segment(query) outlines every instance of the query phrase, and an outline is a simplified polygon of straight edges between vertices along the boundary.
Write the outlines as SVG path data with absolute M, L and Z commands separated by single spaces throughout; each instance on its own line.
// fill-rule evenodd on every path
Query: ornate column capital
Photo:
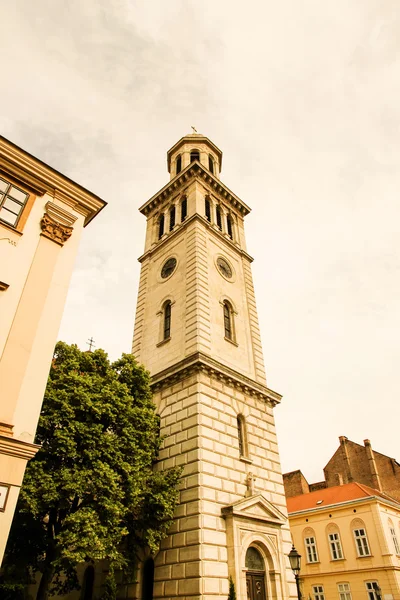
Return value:
M 43 216 L 40 223 L 42 232 L 42 235 L 48 238 L 62 246 L 68 240 L 72 233 L 74 224 L 77 218 L 73 215 L 52 202 L 48 201 L 45 206 L 46 211 Z

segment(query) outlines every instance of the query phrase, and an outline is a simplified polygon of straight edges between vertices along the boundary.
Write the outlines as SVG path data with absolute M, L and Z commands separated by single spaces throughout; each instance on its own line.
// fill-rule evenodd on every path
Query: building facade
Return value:
M 324 468 L 324 480 L 319 482 L 309 484 L 299 469 L 284 475 L 285 494 L 288 498 L 320 489 L 340 485 L 344 483 L 357 482 L 381 491 L 400 501 L 400 465 L 396 460 L 373 449 L 369 439 L 365 439 L 363 445 L 351 441 L 345 436 L 339 436 L 340 445 Z
M 179 140 L 167 153 L 170 181 L 139 210 L 147 219 L 145 250 L 140 259 L 141 272 L 132 352 L 152 373 L 155 404 L 161 420 L 161 435 L 165 437 L 158 464 L 161 469 L 183 465 L 180 501 L 170 534 L 155 557 L 144 556 L 137 583 L 125 592 L 128 597 L 227 599 L 229 576 L 233 579 L 238 600 L 255 600 L 296 598 L 296 589 L 287 557 L 291 546 L 273 411 L 281 396 L 267 387 L 251 270 L 252 259 L 246 249 L 244 218 L 249 212 L 249 207 L 220 181 L 222 153 L 207 137 L 194 133 Z
M 5 139 L 0 136 L 0 393 L 0 563 L 4 551 L 27 461 L 34 456 L 39 447 L 33 444 L 52 356 L 65 303 L 66 296 L 82 230 L 105 205 L 104 201 Z
M 382 492 L 358 483 L 347 483 L 291 497 L 287 500 L 293 543 L 302 556 L 300 579 L 303 598 L 314 600 L 400 600 L 400 503 Z

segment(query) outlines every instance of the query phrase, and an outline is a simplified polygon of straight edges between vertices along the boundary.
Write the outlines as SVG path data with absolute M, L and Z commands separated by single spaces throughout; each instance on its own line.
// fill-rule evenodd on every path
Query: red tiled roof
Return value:
M 289 514 L 294 512 L 328 506 L 363 498 L 375 496 L 394 502 L 398 502 L 389 496 L 377 490 L 359 483 L 350 483 L 339 486 L 330 487 L 293 497 L 287 498 L 287 506 Z

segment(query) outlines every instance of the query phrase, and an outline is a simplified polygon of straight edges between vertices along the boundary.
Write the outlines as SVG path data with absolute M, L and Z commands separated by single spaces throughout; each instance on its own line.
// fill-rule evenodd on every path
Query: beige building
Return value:
M 5 139 L 0 136 L 0 406 L 0 563 L 3 555 L 27 461 L 34 456 L 38 448 L 34 443 L 34 438 L 51 361 L 74 262 L 83 228 L 105 205 L 104 201 Z
M 125 598 L 186 598 L 227 600 L 229 575 L 233 578 L 238 600 L 255 600 L 296 598 L 296 589 L 287 557 L 291 544 L 273 411 L 281 396 L 267 387 L 251 270 L 252 259 L 247 252 L 243 219 L 251 209 L 220 180 L 222 153 L 208 138 L 196 133 L 182 137 L 169 151 L 167 157 L 170 181 L 139 209 L 148 220 L 144 254 L 140 257 L 141 273 L 132 353 L 152 372 L 154 398 L 161 421 L 161 433 L 165 438 L 159 461 L 159 468 L 184 466 L 180 502 L 170 534 L 155 557 L 143 557 L 138 582 L 127 587 Z
M 302 556 L 302 563 L 300 577 L 303 598 L 315 600 L 400 600 L 400 505 L 396 500 L 382 492 L 359 483 L 354 482 L 321 489 L 288 498 L 287 502 L 291 530 L 295 547 Z

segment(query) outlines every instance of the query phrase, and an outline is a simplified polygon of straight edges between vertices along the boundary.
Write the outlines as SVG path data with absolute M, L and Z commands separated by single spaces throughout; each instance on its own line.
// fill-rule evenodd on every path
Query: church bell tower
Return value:
M 153 598 L 182 598 L 227 600 L 229 577 L 233 579 L 238 600 L 295 599 L 296 590 L 287 557 L 291 544 L 273 413 L 273 409 L 282 397 L 267 387 L 251 270 L 252 259 L 246 251 L 244 221 L 250 208 L 220 181 L 222 153 L 206 136 L 194 133 L 180 139 L 166 154 L 170 181 L 139 209 L 148 219 L 144 254 L 140 257 L 141 271 L 132 353 L 152 374 L 154 399 L 161 422 L 161 435 L 165 436 L 159 459 L 159 467 L 164 469 L 180 465 L 184 466 L 179 503 L 172 527 L 157 556 L 147 559 L 142 570 L 136 597 L 148 599 L 153 582 Z

